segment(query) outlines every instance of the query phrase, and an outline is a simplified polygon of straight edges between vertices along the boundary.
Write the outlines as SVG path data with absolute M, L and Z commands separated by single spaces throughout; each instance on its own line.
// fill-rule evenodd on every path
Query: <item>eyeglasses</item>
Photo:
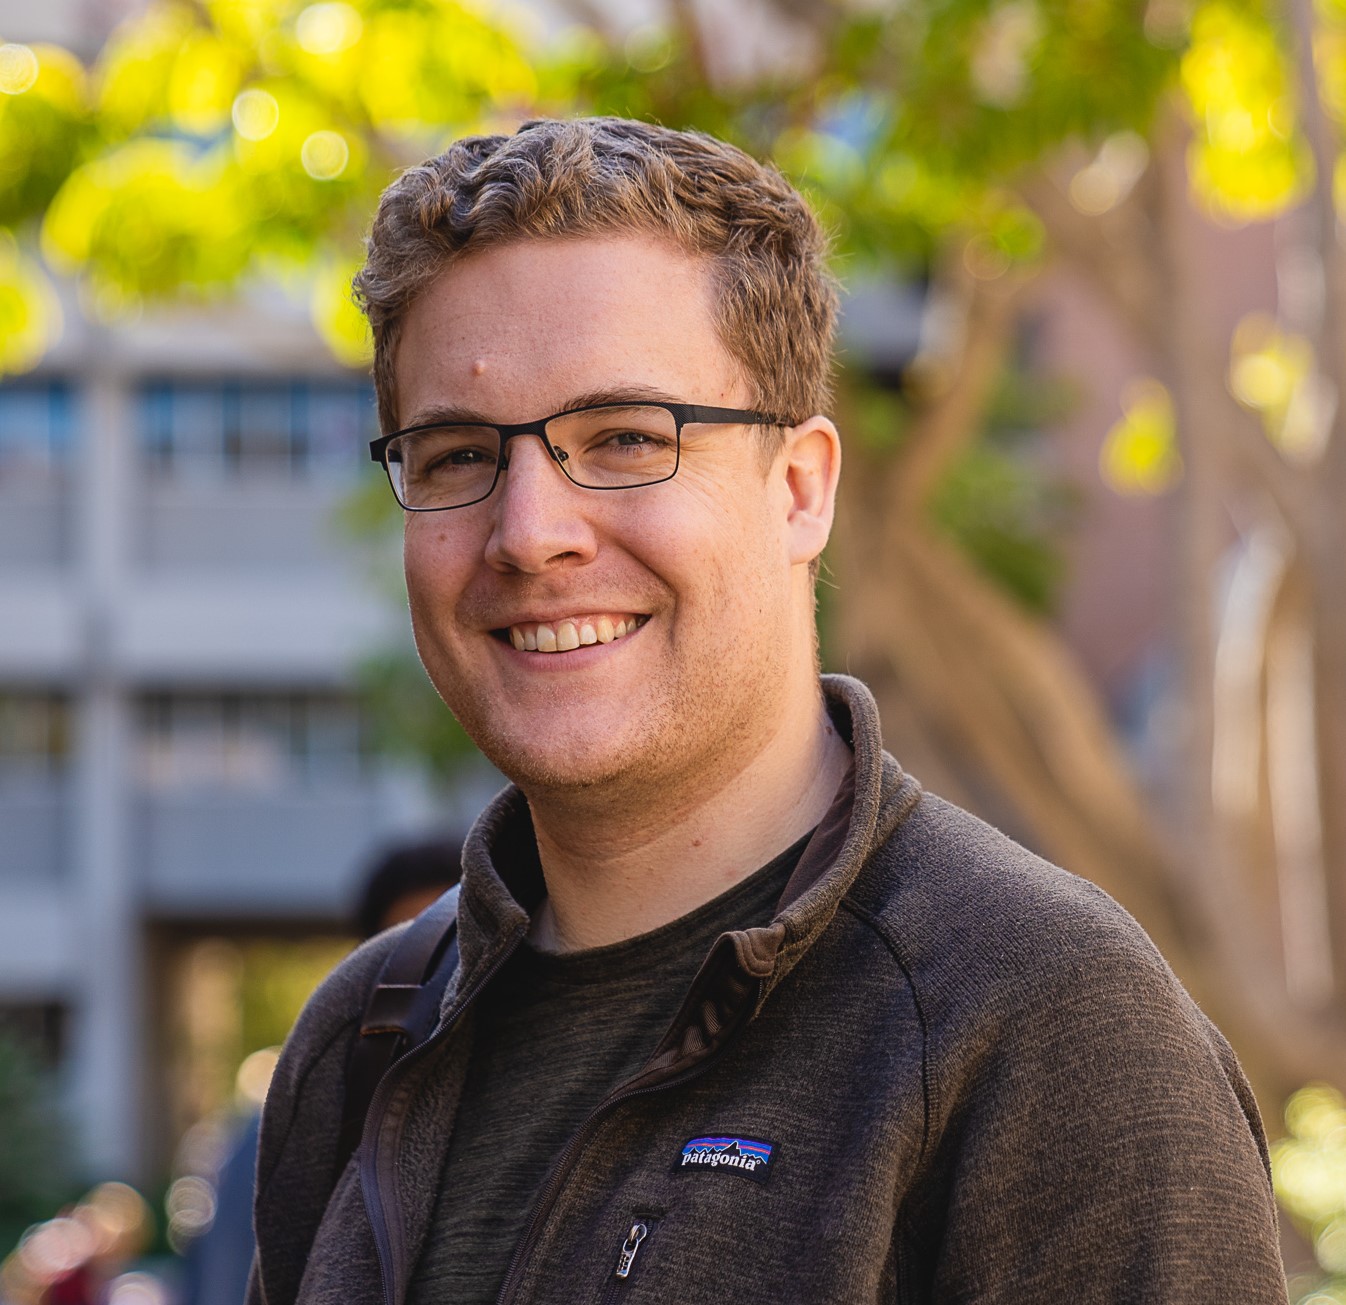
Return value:
M 671 479 L 679 468 L 682 429 L 689 424 L 789 425 L 781 419 L 756 411 L 675 403 L 614 402 L 572 409 L 537 421 L 510 425 L 470 422 L 432 423 L 410 427 L 371 442 L 371 458 L 384 466 L 396 498 L 406 511 L 436 511 L 470 506 L 490 496 L 508 462 L 508 441 L 518 436 L 535 435 L 572 483 L 586 489 L 611 490 L 643 487 Z

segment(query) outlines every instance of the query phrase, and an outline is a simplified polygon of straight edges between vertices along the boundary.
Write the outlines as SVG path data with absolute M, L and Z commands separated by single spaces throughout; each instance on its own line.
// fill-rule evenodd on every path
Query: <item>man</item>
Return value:
M 391 1069 L 372 1101 L 357 1159 L 344 1167 L 336 1139 L 354 1030 L 396 932 L 357 952 L 316 994 L 286 1048 L 263 1124 L 254 1302 L 871 1302 L 1283 1302 L 1264 1134 L 1235 1058 L 1131 919 L 1107 897 L 920 789 L 883 750 L 873 699 L 855 680 L 818 677 L 812 578 L 831 523 L 840 459 L 837 430 L 825 416 L 835 302 L 818 225 L 786 182 L 721 142 L 628 121 L 530 123 L 515 136 L 468 139 L 394 183 L 383 199 L 357 286 L 373 326 L 383 439 L 374 446 L 406 511 L 405 564 L 417 647 L 436 688 L 485 753 L 513 780 L 466 842 L 456 964 L 432 1039 Z

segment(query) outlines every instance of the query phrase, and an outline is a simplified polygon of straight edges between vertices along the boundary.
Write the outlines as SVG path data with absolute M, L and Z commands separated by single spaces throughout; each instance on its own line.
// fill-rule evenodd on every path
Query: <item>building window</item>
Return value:
M 37 781 L 47 781 L 60 777 L 68 761 L 70 749 L 70 716 L 68 700 L 57 694 L 0 692 L 0 785 Z
M 0 492 L 12 487 L 27 489 L 44 482 L 55 483 L 60 481 L 68 464 L 73 433 L 73 405 L 70 386 L 62 380 L 0 384 Z
M 346 480 L 359 473 L 367 459 L 367 443 L 378 434 L 372 388 L 361 382 L 288 381 L 278 382 L 224 381 L 186 382 L 163 380 L 143 387 L 141 431 L 145 457 L 152 471 L 175 478 L 217 480 L 227 478 Z
M 334 695 L 290 694 L 155 694 L 141 701 L 140 742 L 141 775 L 147 788 L 157 792 L 207 789 L 262 792 L 333 786 L 357 782 L 366 777 L 370 754 L 360 710 L 352 700 Z

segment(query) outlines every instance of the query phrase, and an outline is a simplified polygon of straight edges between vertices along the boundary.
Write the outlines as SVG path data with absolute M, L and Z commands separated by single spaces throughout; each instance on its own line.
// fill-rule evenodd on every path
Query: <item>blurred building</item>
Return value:
M 343 537 L 333 517 L 361 479 L 376 474 L 365 449 L 376 428 L 370 387 L 333 366 L 300 308 L 278 294 L 222 309 L 157 318 L 112 331 L 87 325 L 71 310 L 64 341 L 37 373 L 0 385 L 0 1019 L 40 1039 L 68 1082 L 86 1157 L 99 1176 L 139 1177 L 168 1141 L 155 1135 L 164 1108 L 159 1033 L 176 948 L 201 935 L 307 937 L 345 927 L 363 862 L 384 837 L 432 818 L 417 782 L 373 758 L 351 684 L 360 658 L 398 634 L 397 604 L 370 582 L 363 553 Z

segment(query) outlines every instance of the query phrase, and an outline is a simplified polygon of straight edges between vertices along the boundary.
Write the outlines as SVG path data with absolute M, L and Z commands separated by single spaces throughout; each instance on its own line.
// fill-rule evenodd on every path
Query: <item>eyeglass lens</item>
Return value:
M 545 424 L 546 435 L 565 474 L 577 485 L 597 489 L 633 487 L 668 479 L 676 471 L 678 459 L 678 426 L 672 414 L 662 407 L 633 405 L 586 410 L 554 417 Z M 445 425 L 398 436 L 388 446 L 387 463 L 398 498 L 407 509 L 429 509 L 466 505 L 487 496 L 493 485 L 501 455 L 501 439 L 495 427 L 479 425 Z

